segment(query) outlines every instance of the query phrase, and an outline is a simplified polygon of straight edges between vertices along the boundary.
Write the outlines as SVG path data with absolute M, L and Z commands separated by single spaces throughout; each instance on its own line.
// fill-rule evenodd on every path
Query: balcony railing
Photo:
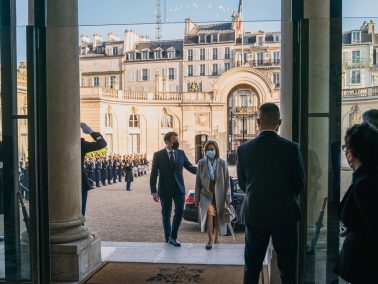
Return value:
M 269 66 L 280 66 L 280 59 L 271 59 L 267 60 L 265 59 L 259 60 L 260 59 L 256 60 L 248 60 L 249 65 L 252 67 L 257 67 L 262 66 L 260 67 Z
M 342 91 L 342 95 L 343 99 L 362 99 L 371 97 L 372 98 L 377 98 L 378 100 L 378 87 L 370 87 L 368 88 L 361 88 L 349 89 L 345 89 Z
M 344 59 L 343 61 L 343 65 L 344 67 L 361 66 L 366 66 L 371 64 L 370 59 L 371 58 L 362 58 L 358 59 Z
M 156 93 L 143 91 L 117 90 L 113 89 L 106 89 L 98 87 L 81 87 L 80 94 L 82 99 L 110 99 L 125 102 L 134 102 L 155 103 L 159 102 L 172 103 L 189 103 L 193 104 L 200 103 L 212 103 L 214 98 L 212 92 L 160 92 Z

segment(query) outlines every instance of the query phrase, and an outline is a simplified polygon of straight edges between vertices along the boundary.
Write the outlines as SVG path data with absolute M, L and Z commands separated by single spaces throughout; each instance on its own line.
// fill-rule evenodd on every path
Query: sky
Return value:
M 151 39 L 155 38 L 155 0 L 78 0 L 79 18 L 79 33 L 91 36 L 96 32 L 105 38 L 109 32 L 117 33 L 122 39 L 125 28 L 136 30 L 138 34 L 148 35 Z M 238 10 L 239 0 L 161 0 L 162 32 L 163 39 L 182 39 L 184 31 L 184 19 L 190 17 L 197 23 L 230 21 L 232 12 Z M 280 31 L 281 0 L 243 0 L 243 15 L 245 23 L 245 31 Z M 364 20 L 373 19 L 378 25 L 378 0 L 343 0 L 343 29 L 347 30 L 359 28 Z M 27 6 L 28 0 L 17 0 L 17 15 L 19 51 L 18 60 L 25 58 L 25 27 L 27 23 Z

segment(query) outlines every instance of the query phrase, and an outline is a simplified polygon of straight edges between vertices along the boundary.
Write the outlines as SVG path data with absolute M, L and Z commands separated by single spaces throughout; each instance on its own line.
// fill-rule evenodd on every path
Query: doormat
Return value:
M 162 283 L 169 284 L 197 283 L 210 284 L 238 284 L 243 283 L 243 274 L 244 266 L 227 265 L 175 264 L 149 263 L 136 263 L 106 262 L 103 266 L 82 283 L 95 284 L 132 284 L 145 283 L 158 284 Z

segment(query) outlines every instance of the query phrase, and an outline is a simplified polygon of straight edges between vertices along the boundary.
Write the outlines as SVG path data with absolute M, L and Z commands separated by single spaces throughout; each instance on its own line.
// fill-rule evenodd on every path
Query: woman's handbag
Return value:
M 223 210 L 222 215 L 222 219 L 224 223 L 226 223 L 229 230 L 233 238 L 233 239 L 235 243 L 235 235 L 232 227 L 231 222 L 237 218 L 235 209 L 234 208 L 231 204 L 226 204 L 226 205 Z
M 226 204 L 226 205 L 223 210 L 222 215 L 222 219 L 224 223 L 231 223 L 236 217 L 236 212 L 234 208 L 231 204 Z

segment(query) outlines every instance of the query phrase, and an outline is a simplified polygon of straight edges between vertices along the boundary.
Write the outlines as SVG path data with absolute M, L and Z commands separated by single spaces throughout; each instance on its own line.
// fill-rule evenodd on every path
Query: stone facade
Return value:
M 94 35 L 91 42 L 87 36 L 81 36 L 80 70 L 81 74 L 81 119 L 102 132 L 107 138 L 110 152 L 124 153 L 145 152 L 150 160 L 154 152 L 164 147 L 163 136 L 169 131 L 179 132 L 182 147 L 186 152 L 190 160 L 196 161 L 200 158 L 203 144 L 207 139 L 215 139 L 220 143 L 221 156 L 234 155 L 237 145 L 256 136 L 256 111 L 259 105 L 265 102 L 279 103 L 280 91 L 280 33 L 252 33 L 246 32 L 243 41 L 235 24 L 238 16 L 234 13 L 229 23 L 203 25 L 194 24 L 189 18 L 185 20 L 184 40 L 153 41 L 130 30 L 126 30 L 123 41 L 113 34 L 109 34 L 105 43 L 99 35 Z
M 373 108 L 378 108 L 378 35 L 375 31 L 375 23 L 371 21 L 363 23 L 360 29 L 348 31 L 343 34 L 343 80 L 342 84 L 343 90 L 342 97 L 343 101 L 342 106 L 342 134 L 344 134 L 347 128 L 357 123 L 362 123 L 362 113 Z M 343 166 L 348 167 L 345 161 Z

